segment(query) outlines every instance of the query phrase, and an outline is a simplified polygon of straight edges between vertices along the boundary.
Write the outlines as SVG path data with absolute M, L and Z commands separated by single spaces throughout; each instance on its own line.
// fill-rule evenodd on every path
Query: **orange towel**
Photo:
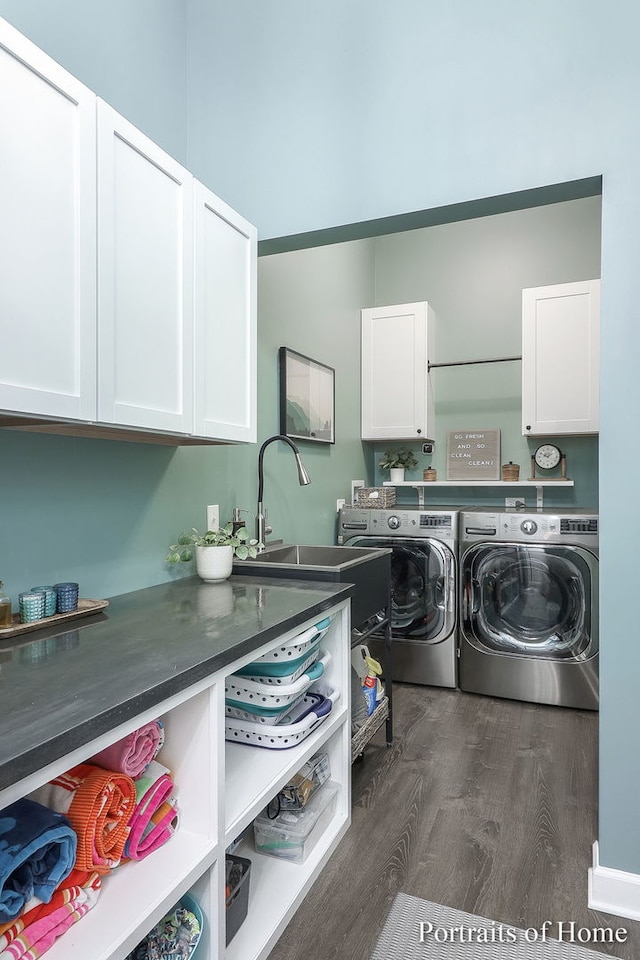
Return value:
M 136 793 L 134 781 L 126 775 L 106 770 L 88 763 L 82 763 L 31 793 L 30 798 L 66 815 L 78 838 L 78 843 L 75 869 L 105 874 L 119 864 L 130 829 L 129 824 L 136 802 Z

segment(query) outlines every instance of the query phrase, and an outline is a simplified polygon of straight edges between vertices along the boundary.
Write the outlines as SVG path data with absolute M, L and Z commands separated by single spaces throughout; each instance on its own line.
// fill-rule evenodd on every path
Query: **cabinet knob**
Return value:
M 531 425 L 526 425 L 526 428 L 524 428 L 528 431 L 531 430 Z
M 421 432 L 422 432 L 420 428 L 417 428 L 417 434 L 421 434 Z

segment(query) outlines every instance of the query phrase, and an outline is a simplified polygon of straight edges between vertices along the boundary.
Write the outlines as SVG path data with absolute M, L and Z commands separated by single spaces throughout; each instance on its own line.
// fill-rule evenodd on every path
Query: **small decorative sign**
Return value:
M 467 431 L 463 430 L 449 431 L 447 435 L 447 480 L 500 480 L 500 429 Z

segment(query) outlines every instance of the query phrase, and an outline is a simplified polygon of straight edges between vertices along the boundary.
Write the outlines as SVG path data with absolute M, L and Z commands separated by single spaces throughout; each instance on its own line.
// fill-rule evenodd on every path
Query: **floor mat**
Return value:
M 602 960 L 604 954 L 589 947 L 617 942 L 619 954 L 624 952 L 625 927 L 605 927 L 585 928 L 570 920 L 547 922 L 542 927 L 521 929 L 457 910 L 401 893 L 396 896 L 373 954 L 371 960 L 481 960 Z

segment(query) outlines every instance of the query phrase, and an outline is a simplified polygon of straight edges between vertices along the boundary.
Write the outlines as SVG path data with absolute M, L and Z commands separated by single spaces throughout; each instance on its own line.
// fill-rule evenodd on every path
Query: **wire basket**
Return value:
M 353 506 L 360 508 L 385 508 L 395 506 L 396 500 L 396 492 L 394 487 L 362 487 L 354 489 L 354 494 L 355 498 Z

